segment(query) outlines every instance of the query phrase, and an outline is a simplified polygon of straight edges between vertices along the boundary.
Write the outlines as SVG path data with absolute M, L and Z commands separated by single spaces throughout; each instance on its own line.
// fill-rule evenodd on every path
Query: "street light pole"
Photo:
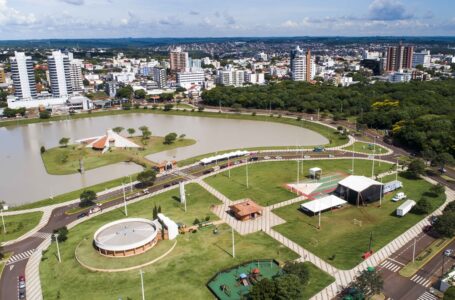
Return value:
M 126 197 L 125 188 L 124 184 L 122 184 L 123 192 L 124 204 L 125 216 L 128 216 L 127 206 Z
M 61 262 L 61 257 L 59 247 L 58 238 L 59 234 L 55 233 L 57 234 L 54 234 L 54 236 L 56 243 L 58 258 L 60 264 Z
M 415 258 L 416 244 L 416 238 L 414 239 L 413 250 L 413 257 L 412 261 L 415 262 Z
M 3 212 L 4 212 L 3 207 L 2 207 L 1 211 L 1 215 L 3 227 L 4 234 L 8 233 L 7 232 L 5 224 Z
M 300 167 L 300 163 L 298 159 L 297 162 L 297 184 L 299 184 L 299 179 Z
M 374 145 L 373 152 L 372 167 L 372 172 L 371 177 L 373 180 L 374 176 L 374 172 L 375 156 L 375 136 L 374 139 Z
M 235 242 L 234 235 L 234 231 L 233 227 L 231 227 L 232 237 L 232 257 L 235 258 Z
M 249 187 L 249 181 L 248 166 L 248 161 L 247 159 L 246 166 L 246 186 L 248 190 Z
M 145 295 L 144 286 L 143 277 L 143 273 L 142 269 L 140 270 L 141 284 L 142 296 L 142 300 L 145 300 Z

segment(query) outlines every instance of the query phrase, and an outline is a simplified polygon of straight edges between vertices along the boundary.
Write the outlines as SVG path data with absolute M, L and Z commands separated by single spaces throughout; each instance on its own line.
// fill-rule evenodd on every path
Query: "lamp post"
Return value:
M 145 300 L 145 295 L 144 286 L 143 275 L 144 273 L 141 268 L 140 272 L 141 282 L 142 299 L 143 300 Z
M 234 231 L 233 227 L 231 227 L 232 237 L 232 257 L 235 258 L 235 242 L 234 235 Z
M 54 234 L 53 235 L 56 242 L 57 251 L 59 263 L 61 263 L 61 257 L 59 247 L 58 238 L 59 234 L 56 233 Z
M 8 210 L 8 206 L 7 206 L 2 203 L 0 203 L 1 205 L 1 210 L 0 208 L 2 222 L 4 234 L 8 233 L 7 232 L 5 223 L 4 218 L 4 211 Z
M 124 204 L 125 216 L 128 216 L 127 205 L 126 198 L 125 187 L 125 186 L 122 182 L 123 196 L 124 200 Z
M 373 152 L 372 167 L 372 172 L 371 177 L 373 180 L 374 176 L 374 172 L 375 156 L 375 138 L 377 137 L 374 137 Z

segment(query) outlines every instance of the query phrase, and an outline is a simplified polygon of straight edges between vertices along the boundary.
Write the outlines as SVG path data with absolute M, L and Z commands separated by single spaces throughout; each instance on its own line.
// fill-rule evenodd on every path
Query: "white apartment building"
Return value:
M 177 85 L 179 86 L 187 89 L 193 85 L 203 85 L 205 80 L 205 75 L 203 71 L 192 71 L 190 72 L 178 72 L 177 75 Z
M 399 72 L 395 72 L 391 74 L 390 74 L 388 78 L 388 81 L 392 83 L 409 82 L 412 78 L 412 74 L 410 73 Z
M 79 64 L 76 62 L 70 61 L 70 74 L 72 91 L 75 92 L 82 92 L 84 89 L 82 74 L 81 68 Z
M 14 88 L 15 88 L 15 95 L 18 99 L 23 100 L 31 100 L 32 98 L 36 98 L 37 94 L 33 63 L 30 56 L 25 56 L 25 53 L 21 52 L 15 52 L 15 56 L 10 58 L 11 64 L 11 70 Z
M 154 67 L 153 70 L 153 78 L 156 83 L 157 83 L 159 88 L 161 89 L 167 86 L 167 78 L 166 69 L 157 67 Z
M 308 81 L 312 80 L 315 76 L 316 72 L 316 66 L 309 50 L 305 53 L 298 45 L 296 49 L 291 51 L 291 59 L 290 63 L 291 67 L 291 74 L 292 80 L 297 81 Z
M 264 73 L 253 73 L 250 71 L 246 71 L 245 74 L 245 82 L 251 83 L 254 84 L 264 84 L 265 82 L 265 80 Z
M 412 63 L 412 67 L 414 68 L 418 65 L 421 65 L 425 67 L 429 67 L 431 64 L 431 55 L 429 50 L 424 50 L 420 52 L 414 52 L 413 57 Z
M 241 70 L 230 69 L 227 69 L 223 70 L 219 70 L 218 73 L 217 80 L 218 84 L 221 84 L 229 86 L 229 85 L 234 86 L 242 86 L 245 81 L 245 71 Z
M 68 56 L 61 53 L 60 49 L 59 51 L 53 51 L 51 56 L 48 57 L 48 64 L 50 83 L 52 94 L 55 97 L 67 97 L 72 94 L 71 70 Z
M 258 60 L 263 61 L 267 61 L 268 59 L 268 55 L 266 53 L 262 52 L 259 52 L 261 53 L 257 53 L 255 56 L 255 59 Z

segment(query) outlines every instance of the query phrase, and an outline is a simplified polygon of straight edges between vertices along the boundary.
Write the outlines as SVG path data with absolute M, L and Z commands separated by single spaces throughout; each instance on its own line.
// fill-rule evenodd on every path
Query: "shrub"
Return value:
M 432 206 L 428 198 L 424 197 L 422 197 L 417 203 L 412 210 L 414 214 L 427 214 L 431 212 L 432 208 Z
M 44 146 L 41 146 L 40 149 L 40 153 L 43 154 L 46 150 Z

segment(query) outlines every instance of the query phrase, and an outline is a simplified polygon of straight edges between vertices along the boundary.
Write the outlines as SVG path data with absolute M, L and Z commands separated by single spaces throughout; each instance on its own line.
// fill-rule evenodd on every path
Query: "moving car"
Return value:
M 84 212 L 84 213 L 79 214 L 77 217 L 77 219 L 80 219 L 87 216 L 88 214 Z

